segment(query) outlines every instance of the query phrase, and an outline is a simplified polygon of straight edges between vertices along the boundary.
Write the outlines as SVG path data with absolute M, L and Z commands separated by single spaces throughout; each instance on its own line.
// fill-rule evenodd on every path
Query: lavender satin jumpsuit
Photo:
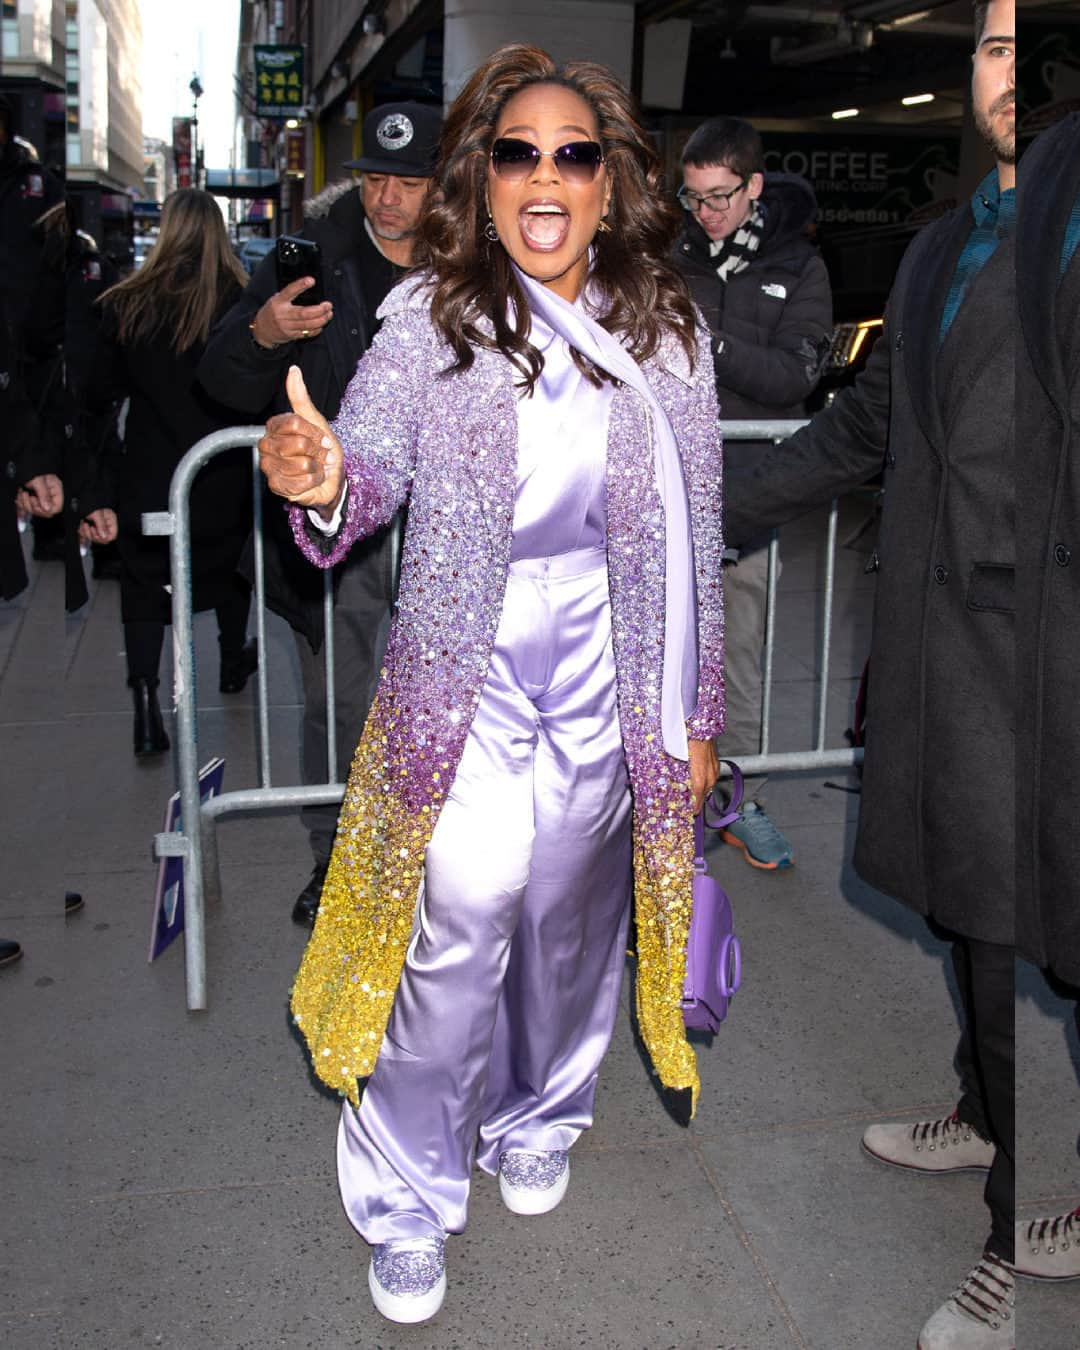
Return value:
M 381 1052 L 358 1109 L 344 1103 L 338 1137 L 338 1180 L 348 1219 L 369 1243 L 458 1232 L 465 1227 L 472 1161 L 492 1175 L 507 1148 L 567 1149 L 591 1123 L 598 1068 L 612 1036 L 623 967 L 631 885 L 631 802 L 618 721 L 605 548 L 605 470 L 611 386 L 593 387 L 570 361 L 567 345 L 548 331 L 544 374 L 535 396 L 518 402 L 519 450 L 511 566 L 489 672 L 454 781 L 427 850 L 414 931 Z

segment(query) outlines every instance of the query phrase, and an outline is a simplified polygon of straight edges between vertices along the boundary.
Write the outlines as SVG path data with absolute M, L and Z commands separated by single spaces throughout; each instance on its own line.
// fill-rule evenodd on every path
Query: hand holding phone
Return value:
M 279 291 L 304 277 L 313 277 L 314 284 L 300 292 L 292 300 L 292 304 L 308 307 L 323 303 L 325 296 L 322 281 L 321 250 L 316 242 L 293 236 L 281 236 L 276 240 L 275 257 Z
M 275 259 L 279 289 L 258 310 L 250 326 L 255 343 L 266 351 L 296 341 L 305 341 L 318 335 L 333 318 L 333 305 L 322 297 L 318 246 L 310 241 L 281 237 Z M 298 244 L 307 246 L 296 251 L 286 246 L 284 264 L 281 257 L 281 244 Z M 299 275 L 283 283 L 282 273 L 297 267 Z M 310 270 L 297 266 L 301 260 L 315 266 Z M 312 303 L 306 299 L 316 293 L 320 298 Z M 315 249 L 315 257 L 311 256 L 307 249 Z

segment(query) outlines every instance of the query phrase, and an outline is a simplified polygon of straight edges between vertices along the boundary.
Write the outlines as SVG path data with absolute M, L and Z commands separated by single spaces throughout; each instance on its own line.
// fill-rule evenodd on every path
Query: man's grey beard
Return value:
M 1014 165 L 1016 160 L 1015 141 L 1015 128 L 1004 136 L 998 135 L 994 128 L 992 120 L 993 115 L 1014 103 L 1012 96 L 1005 100 L 996 100 L 987 114 L 983 114 L 979 109 L 974 110 L 976 127 L 981 137 L 993 151 L 998 162 Z
M 383 239 L 389 242 L 397 242 L 415 235 L 416 231 L 416 227 L 390 232 L 379 228 L 372 222 L 371 227 L 373 232 L 378 238 Z

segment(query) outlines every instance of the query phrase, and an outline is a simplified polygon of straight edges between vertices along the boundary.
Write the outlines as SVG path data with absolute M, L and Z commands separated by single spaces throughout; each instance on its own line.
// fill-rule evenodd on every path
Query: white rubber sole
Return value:
M 375 1308 L 387 1319 L 402 1324 L 413 1324 L 428 1320 L 438 1312 L 444 1300 L 447 1288 L 445 1271 L 430 1291 L 423 1295 L 394 1295 L 383 1289 L 376 1277 L 373 1264 L 369 1264 L 368 1273 L 369 1288 Z
M 517 1215 L 530 1216 L 540 1215 L 551 1211 L 559 1205 L 565 1196 L 569 1185 L 570 1166 L 568 1161 L 563 1173 L 554 1185 L 547 1189 L 525 1188 L 515 1188 L 508 1183 L 500 1171 L 499 1182 L 501 1198 L 508 1210 Z
M 867 1156 L 884 1165 L 926 1176 L 944 1176 L 962 1173 L 989 1173 L 990 1164 L 974 1163 L 951 1164 L 943 1167 L 929 1167 L 905 1162 L 885 1156 L 866 1144 L 865 1139 L 860 1145 Z

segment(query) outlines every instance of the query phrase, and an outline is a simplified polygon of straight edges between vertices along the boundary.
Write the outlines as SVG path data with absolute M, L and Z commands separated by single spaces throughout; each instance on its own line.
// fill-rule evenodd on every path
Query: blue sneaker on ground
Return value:
M 776 870 L 792 867 L 794 863 L 792 846 L 780 832 L 767 815 L 755 802 L 749 801 L 743 805 L 740 816 L 719 833 L 723 841 L 742 850 L 746 860 L 751 866 L 766 870 Z

